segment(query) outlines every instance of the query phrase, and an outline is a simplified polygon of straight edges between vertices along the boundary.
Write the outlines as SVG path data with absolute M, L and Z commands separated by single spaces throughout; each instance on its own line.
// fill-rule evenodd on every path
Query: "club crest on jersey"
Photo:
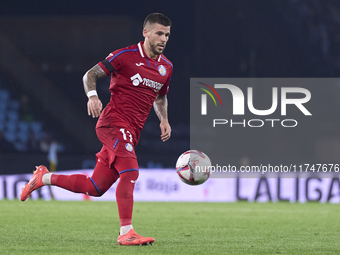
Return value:
M 163 76 L 166 75 L 166 68 L 162 65 L 161 64 L 158 68 L 159 73 Z
M 133 149 L 133 146 L 129 143 L 128 142 L 125 146 L 126 150 L 128 150 L 130 153 Z

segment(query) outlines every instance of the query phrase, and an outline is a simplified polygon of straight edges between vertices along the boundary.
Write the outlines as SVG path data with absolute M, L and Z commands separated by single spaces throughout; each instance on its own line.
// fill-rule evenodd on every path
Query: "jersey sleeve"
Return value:
M 171 80 L 172 72 L 172 68 L 171 66 L 168 78 L 166 82 L 159 91 L 158 94 L 161 96 L 166 95 L 168 93 L 169 89 L 169 85 Z
M 110 75 L 113 71 L 118 71 L 120 70 L 123 63 L 122 64 L 122 60 L 119 56 L 121 52 L 121 50 L 116 50 L 108 55 L 104 60 L 98 63 L 98 64 L 103 70 L 106 74 L 106 75 Z

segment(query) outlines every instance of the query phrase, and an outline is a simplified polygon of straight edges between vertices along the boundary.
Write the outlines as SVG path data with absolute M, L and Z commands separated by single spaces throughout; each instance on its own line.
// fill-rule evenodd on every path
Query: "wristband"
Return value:
M 97 91 L 96 90 L 92 90 L 87 93 L 87 97 L 90 98 L 92 96 L 98 96 L 97 93 Z

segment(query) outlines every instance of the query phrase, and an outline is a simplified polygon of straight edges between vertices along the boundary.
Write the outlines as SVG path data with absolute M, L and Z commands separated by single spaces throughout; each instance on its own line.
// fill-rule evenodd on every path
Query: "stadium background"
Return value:
M 179 2 L 136 1 L 122 2 L 104 0 L 100 1 L 23 1 L 2 1 L 0 11 L 0 174 L 30 173 L 35 165 L 48 163 L 47 155 L 49 144 L 55 140 L 59 145 L 58 170 L 90 168 L 94 165 L 94 155 L 101 147 L 95 135 L 94 128 L 96 121 L 88 117 L 86 111 L 87 99 L 83 92 L 82 77 L 85 72 L 115 49 L 127 46 L 142 40 L 142 24 L 146 15 L 152 12 L 161 12 L 170 17 L 173 22 L 170 39 L 165 54 L 175 65 L 169 95 L 169 117 L 173 131 L 171 140 L 165 143 L 160 142 L 157 116 L 151 112 L 136 150 L 141 168 L 173 168 L 178 156 L 190 147 L 189 134 L 189 77 L 339 77 L 340 67 L 340 4 L 336 1 L 307 0 L 221 1 L 192 0 Z M 294 137 L 285 141 L 284 147 L 292 149 L 280 152 L 283 158 L 319 158 L 338 163 L 340 153 L 339 116 L 325 116 L 325 120 L 313 124 L 304 136 L 313 136 L 315 132 L 322 134 L 318 143 L 306 146 L 294 144 L 301 133 L 297 132 Z M 339 87 L 333 87 L 325 92 L 325 102 L 331 107 L 339 107 Z M 108 79 L 103 79 L 98 86 L 98 92 L 104 104 L 109 101 Z M 230 145 L 238 143 L 240 147 L 248 145 L 249 139 L 242 140 L 230 137 Z M 235 155 L 230 159 L 233 164 L 241 160 L 242 155 Z M 250 138 L 252 145 L 257 143 L 257 137 Z M 330 94 L 334 100 L 326 100 Z

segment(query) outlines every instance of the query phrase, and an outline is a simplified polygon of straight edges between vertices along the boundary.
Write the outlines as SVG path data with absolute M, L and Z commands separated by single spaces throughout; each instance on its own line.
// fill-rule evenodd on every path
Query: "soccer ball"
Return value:
M 176 166 L 176 170 L 178 175 L 183 182 L 190 185 L 198 185 L 203 183 L 209 178 L 210 174 L 211 162 L 208 156 L 204 153 L 200 151 L 194 150 L 189 150 L 180 155 L 177 161 Z

